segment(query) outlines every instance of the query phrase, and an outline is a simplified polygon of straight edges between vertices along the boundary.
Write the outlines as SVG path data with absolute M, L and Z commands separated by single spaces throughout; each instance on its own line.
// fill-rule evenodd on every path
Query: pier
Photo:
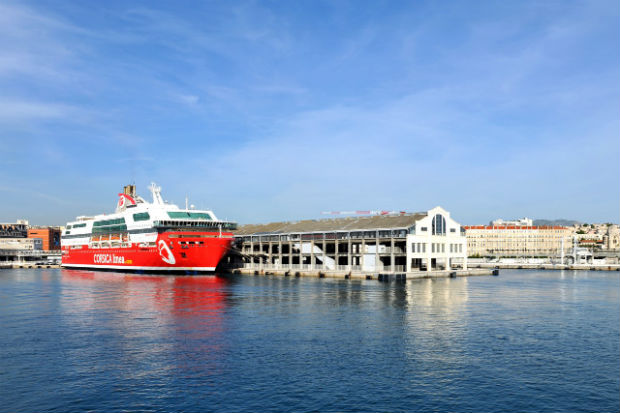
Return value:
M 243 226 L 234 232 L 235 240 L 232 251 L 221 265 L 227 271 L 244 274 L 374 279 L 401 279 L 451 277 L 492 274 L 496 268 L 468 270 L 467 263 L 466 237 L 463 228 L 450 217 L 450 213 L 439 206 L 428 211 L 377 216 L 297 221 Z
M 484 268 L 461 270 L 449 271 L 441 270 L 429 272 L 425 271 L 415 271 L 403 273 L 389 272 L 376 273 L 364 271 L 323 270 L 319 269 L 298 268 L 294 267 L 288 268 L 281 268 L 269 267 L 258 269 L 250 265 L 243 268 L 228 269 L 235 274 L 240 274 L 260 276 L 271 275 L 283 276 L 325 278 L 356 279 L 361 279 L 385 281 L 403 281 L 413 279 L 446 278 L 451 278 L 471 276 L 478 276 L 499 275 L 499 271 L 494 268 Z
M 0 269 L 14 269 L 21 268 L 30 269 L 53 268 L 61 268 L 61 264 L 38 264 L 30 262 L 15 263 L 11 262 L 0 262 Z
M 491 268 L 500 269 L 531 269 L 554 270 L 581 270 L 604 271 L 620 271 L 620 264 L 555 264 L 511 263 L 498 263 L 489 262 L 485 263 L 469 263 L 470 268 L 487 269 Z

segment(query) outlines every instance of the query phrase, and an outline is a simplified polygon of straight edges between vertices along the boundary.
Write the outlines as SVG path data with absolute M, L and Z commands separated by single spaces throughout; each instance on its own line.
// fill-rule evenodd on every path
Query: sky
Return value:
M 248 223 L 320 218 L 322 211 L 357 210 L 425 211 L 440 204 L 461 224 L 483 224 L 497 218 L 564 218 L 590 222 L 620 222 L 620 3 L 616 0 L 560 1 L 272 1 L 104 1 L 0 1 L 0 223 L 26 219 L 36 225 L 62 225 L 77 216 L 112 212 L 124 184 L 136 183 L 139 195 L 151 199 L 147 187 L 152 181 L 161 186 L 164 199 L 183 206 L 187 195 L 195 207 L 212 209 L 219 218 Z

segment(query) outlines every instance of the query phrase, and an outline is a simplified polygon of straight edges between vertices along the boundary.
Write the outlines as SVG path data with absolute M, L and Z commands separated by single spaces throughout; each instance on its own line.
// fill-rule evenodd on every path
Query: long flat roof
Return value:
M 237 236 L 260 234 L 305 233 L 316 232 L 348 231 L 386 229 L 403 228 L 408 228 L 416 224 L 415 222 L 427 216 L 426 212 L 422 213 L 360 217 L 338 218 L 314 220 L 305 220 L 293 222 L 279 222 L 264 224 L 251 224 L 243 225 L 233 232 Z

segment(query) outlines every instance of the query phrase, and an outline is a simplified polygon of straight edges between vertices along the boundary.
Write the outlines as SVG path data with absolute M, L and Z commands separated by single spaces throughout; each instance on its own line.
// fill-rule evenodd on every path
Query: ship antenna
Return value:
M 153 198 L 153 203 L 156 204 L 163 205 L 164 203 L 160 193 L 161 191 L 161 187 L 157 186 L 154 182 L 152 182 L 149 188 L 150 188 Z

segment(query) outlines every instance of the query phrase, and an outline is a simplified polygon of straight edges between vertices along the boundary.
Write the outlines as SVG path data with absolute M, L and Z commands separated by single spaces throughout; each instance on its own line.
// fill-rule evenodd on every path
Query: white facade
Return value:
M 417 221 L 415 225 L 415 232 L 407 235 L 407 255 L 408 271 L 413 271 L 423 269 L 430 271 L 437 269 L 451 270 L 456 266 L 467 269 L 467 240 L 460 224 L 451 218 L 449 212 L 440 207 L 435 207 L 427 212 L 427 216 Z

